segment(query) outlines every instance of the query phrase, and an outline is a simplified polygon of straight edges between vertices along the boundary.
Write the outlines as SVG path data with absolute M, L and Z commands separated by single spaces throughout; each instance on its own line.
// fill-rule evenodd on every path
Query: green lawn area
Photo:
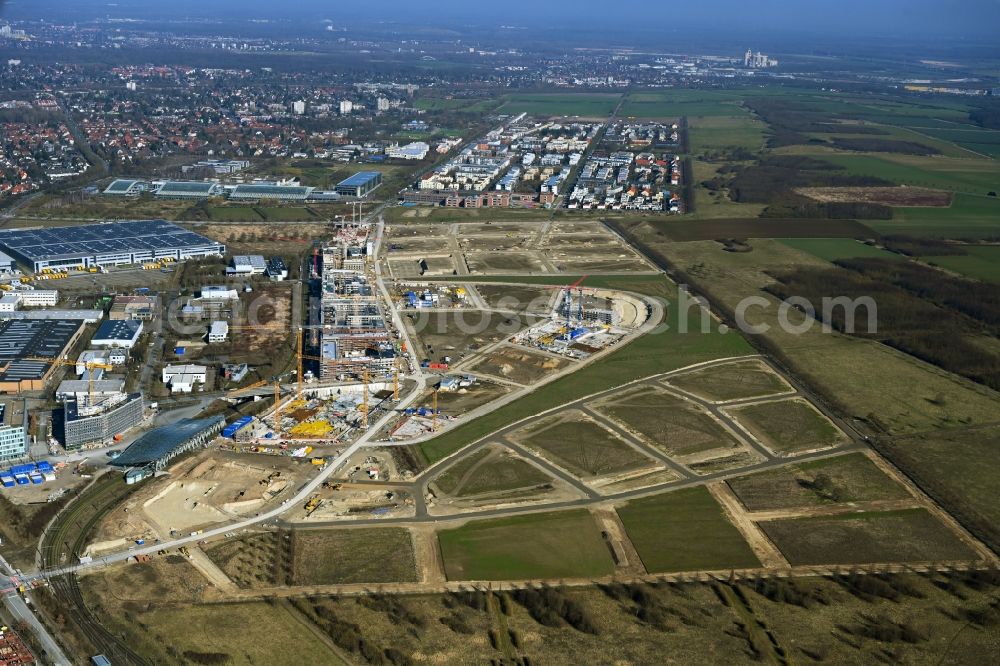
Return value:
M 923 257 L 924 261 L 981 281 L 1000 283 L 1000 246 L 993 245 L 989 246 L 965 246 L 966 255 L 958 256 L 945 256 Z
M 461 527 L 440 531 L 438 535 L 447 578 L 451 580 L 485 580 L 544 579 L 576 577 L 597 577 L 611 574 L 614 568 L 609 549 L 589 512 L 581 510 L 554 513 L 534 514 L 471 522 Z
M 751 354 L 754 350 L 745 339 L 734 331 L 701 333 L 698 324 L 700 318 L 693 311 L 689 318 L 693 323 L 687 333 L 679 333 L 680 309 L 672 306 L 667 313 L 669 328 L 648 334 L 580 370 L 547 385 L 543 390 L 517 400 L 419 445 L 419 451 L 425 460 L 432 463 L 445 457 L 498 429 L 516 421 L 579 398 L 641 378 L 713 359 Z M 676 301 L 676 285 L 660 276 L 603 276 L 587 279 L 583 285 L 630 290 Z M 498 278 L 502 281 L 536 284 L 552 283 L 553 278 L 538 277 L 534 279 Z M 559 285 L 571 283 L 577 278 L 559 275 Z
M 243 222 L 258 222 L 264 219 L 257 211 L 254 207 L 244 206 L 210 206 L 208 209 L 210 219 L 214 221 Z
M 315 214 L 307 208 L 299 207 L 286 207 L 276 206 L 274 207 L 257 207 L 257 211 L 268 221 L 298 221 L 311 220 L 316 218 Z
M 706 488 L 699 486 L 629 502 L 618 509 L 618 513 L 648 572 L 653 573 L 756 567 L 760 564 L 738 530 L 727 520 L 721 508 Z
M 498 111 L 507 114 L 525 113 L 542 116 L 607 117 L 613 112 L 622 96 L 617 93 L 523 93 L 507 95 L 505 102 Z
M 802 238 L 800 239 L 778 239 L 784 244 L 794 249 L 802 251 L 824 260 L 832 262 L 841 259 L 864 258 L 902 259 L 901 255 L 868 245 L 862 242 L 852 239 L 835 238 L 829 239 L 816 239 Z
M 888 512 L 850 513 L 833 516 L 801 518 L 761 522 L 760 526 L 792 565 L 850 564 L 909 562 L 928 562 L 948 560 L 975 560 L 975 553 L 926 510 L 921 508 Z

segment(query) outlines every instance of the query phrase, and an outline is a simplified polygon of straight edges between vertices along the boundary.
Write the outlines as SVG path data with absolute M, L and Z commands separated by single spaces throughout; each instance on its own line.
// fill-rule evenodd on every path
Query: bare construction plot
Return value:
M 913 499 L 911 494 L 887 475 L 864 453 L 859 452 L 821 460 L 791 465 L 728 480 L 728 484 L 740 501 L 751 511 L 763 511 L 830 506 L 850 503 L 895 501 Z
M 610 482 L 662 468 L 662 464 L 630 445 L 613 432 L 582 412 L 572 410 L 544 420 L 514 433 L 512 438 L 537 454 L 585 481 L 597 477 L 610 477 Z
M 467 368 L 472 372 L 481 373 L 522 385 L 533 384 L 554 373 L 561 371 L 574 363 L 570 360 L 530 351 L 523 348 L 505 345 L 494 350 L 473 363 Z
M 643 386 L 628 389 L 604 399 L 594 405 L 594 409 L 630 432 L 635 434 L 648 444 L 670 456 L 699 456 L 710 453 L 709 457 L 716 458 L 736 454 L 741 444 L 720 421 L 699 405 L 655 386 Z
M 764 397 L 794 392 L 793 388 L 764 362 L 757 359 L 712 366 L 687 373 L 671 376 L 668 381 L 669 385 L 695 395 L 709 401 L 719 403 L 736 400 Z
M 849 441 L 845 434 L 806 400 L 801 398 L 761 402 L 738 407 L 727 408 L 727 412 L 734 420 L 745 428 L 766 447 L 777 455 L 790 455 L 829 448 Z
M 558 291 L 552 288 L 517 285 L 475 285 L 475 289 L 490 308 L 537 314 L 547 315 L 554 311 L 556 299 L 559 295 Z
M 428 510 L 434 515 L 445 515 L 468 509 L 495 508 L 538 502 L 546 502 L 577 499 L 581 494 L 564 482 L 556 479 L 538 465 L 519 456 L 506 446 L 499 444 L 490 444 L 476 450 L 462 458 L 433 478 L 428 487 L 433 496 L 428 503 Z
M 406 313 L 403 318 L 418 346 L 417 353 L 434 361 L 442 360 L 444 356 L 452 357 L 450 363 L 454 364 L 487 346 L 509 337 L 538 321 L 533 317 L 488 311 L 463 310 L 459 311 L 422 311 Z

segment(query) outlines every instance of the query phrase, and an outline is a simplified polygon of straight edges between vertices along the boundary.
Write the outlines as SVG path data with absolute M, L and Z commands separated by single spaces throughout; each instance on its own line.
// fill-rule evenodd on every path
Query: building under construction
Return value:
M 588 295 L 581 289 L 576 290 L 568 288 L 563 291 L 558 308 L 558 313 L 561 318 L 583 324 L 588 323 L 594 323 L 605 324 L 614 326 L 620 323 L 620 314 L 615 310 L 613 300 L 609 298 Z
M 373 276 L 368 271 L 373 248 L 365 229 L 357 227 L 341 229 L 334 244 L 323 248 L 322 278 L 322 340 L 320 346 L 320 379 L 324 381 L 348 380 L 367 376 L 371 378 L 384 377 L 394 372 L 396 352 L 388 331 Z

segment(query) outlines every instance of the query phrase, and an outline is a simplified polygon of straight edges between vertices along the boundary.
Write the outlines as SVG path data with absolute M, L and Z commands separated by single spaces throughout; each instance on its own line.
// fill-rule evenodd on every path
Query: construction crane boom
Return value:
M 84 365 L 88 378 L 88 404 L 93 406 L 93 369 L 101 369 L 111 371 L 115 367 L 109 364 L 95 361 L 80 362 L 53 358 L 31 357 L 26 357 L 20 360 L 48 363 L 56 365 L 73 366 Z

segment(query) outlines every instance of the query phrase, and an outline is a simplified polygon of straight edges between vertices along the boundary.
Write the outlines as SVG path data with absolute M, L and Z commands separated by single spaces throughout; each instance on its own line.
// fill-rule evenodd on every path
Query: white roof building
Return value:
M 186 365 L 169 365 L 164 367 L 162 371 L 162 379 L 163 383 L 169 385 L 172 393 L 192 393 L 196 384 L 204 384 L 206 381 L 207 371 L 207 367 L 202 365 L 184 364 Z
M 237 290 L 218 285 L 202 286 L 201 293 L 201 299 L 220 300 L 235 300 L 239 298 Z
M 131 349 L 135 345 L 143 331 L 143 322 L 136 320 L 106 320 L 100 326 L 91 341 L 91 345 L 95 347 Z
M 213 321 L 210 327 L 208 335 L 208 342 L 211 344 L 224 342 L 228 339 L 229 327 L 228 323 L 224 321 Z
M 232 266 L 226 269 L 227 274 L 246 275 L 264 274 L 267 269 L 267 264 L 263 256 L 259 255 L 238 255 L 233 257 Z

